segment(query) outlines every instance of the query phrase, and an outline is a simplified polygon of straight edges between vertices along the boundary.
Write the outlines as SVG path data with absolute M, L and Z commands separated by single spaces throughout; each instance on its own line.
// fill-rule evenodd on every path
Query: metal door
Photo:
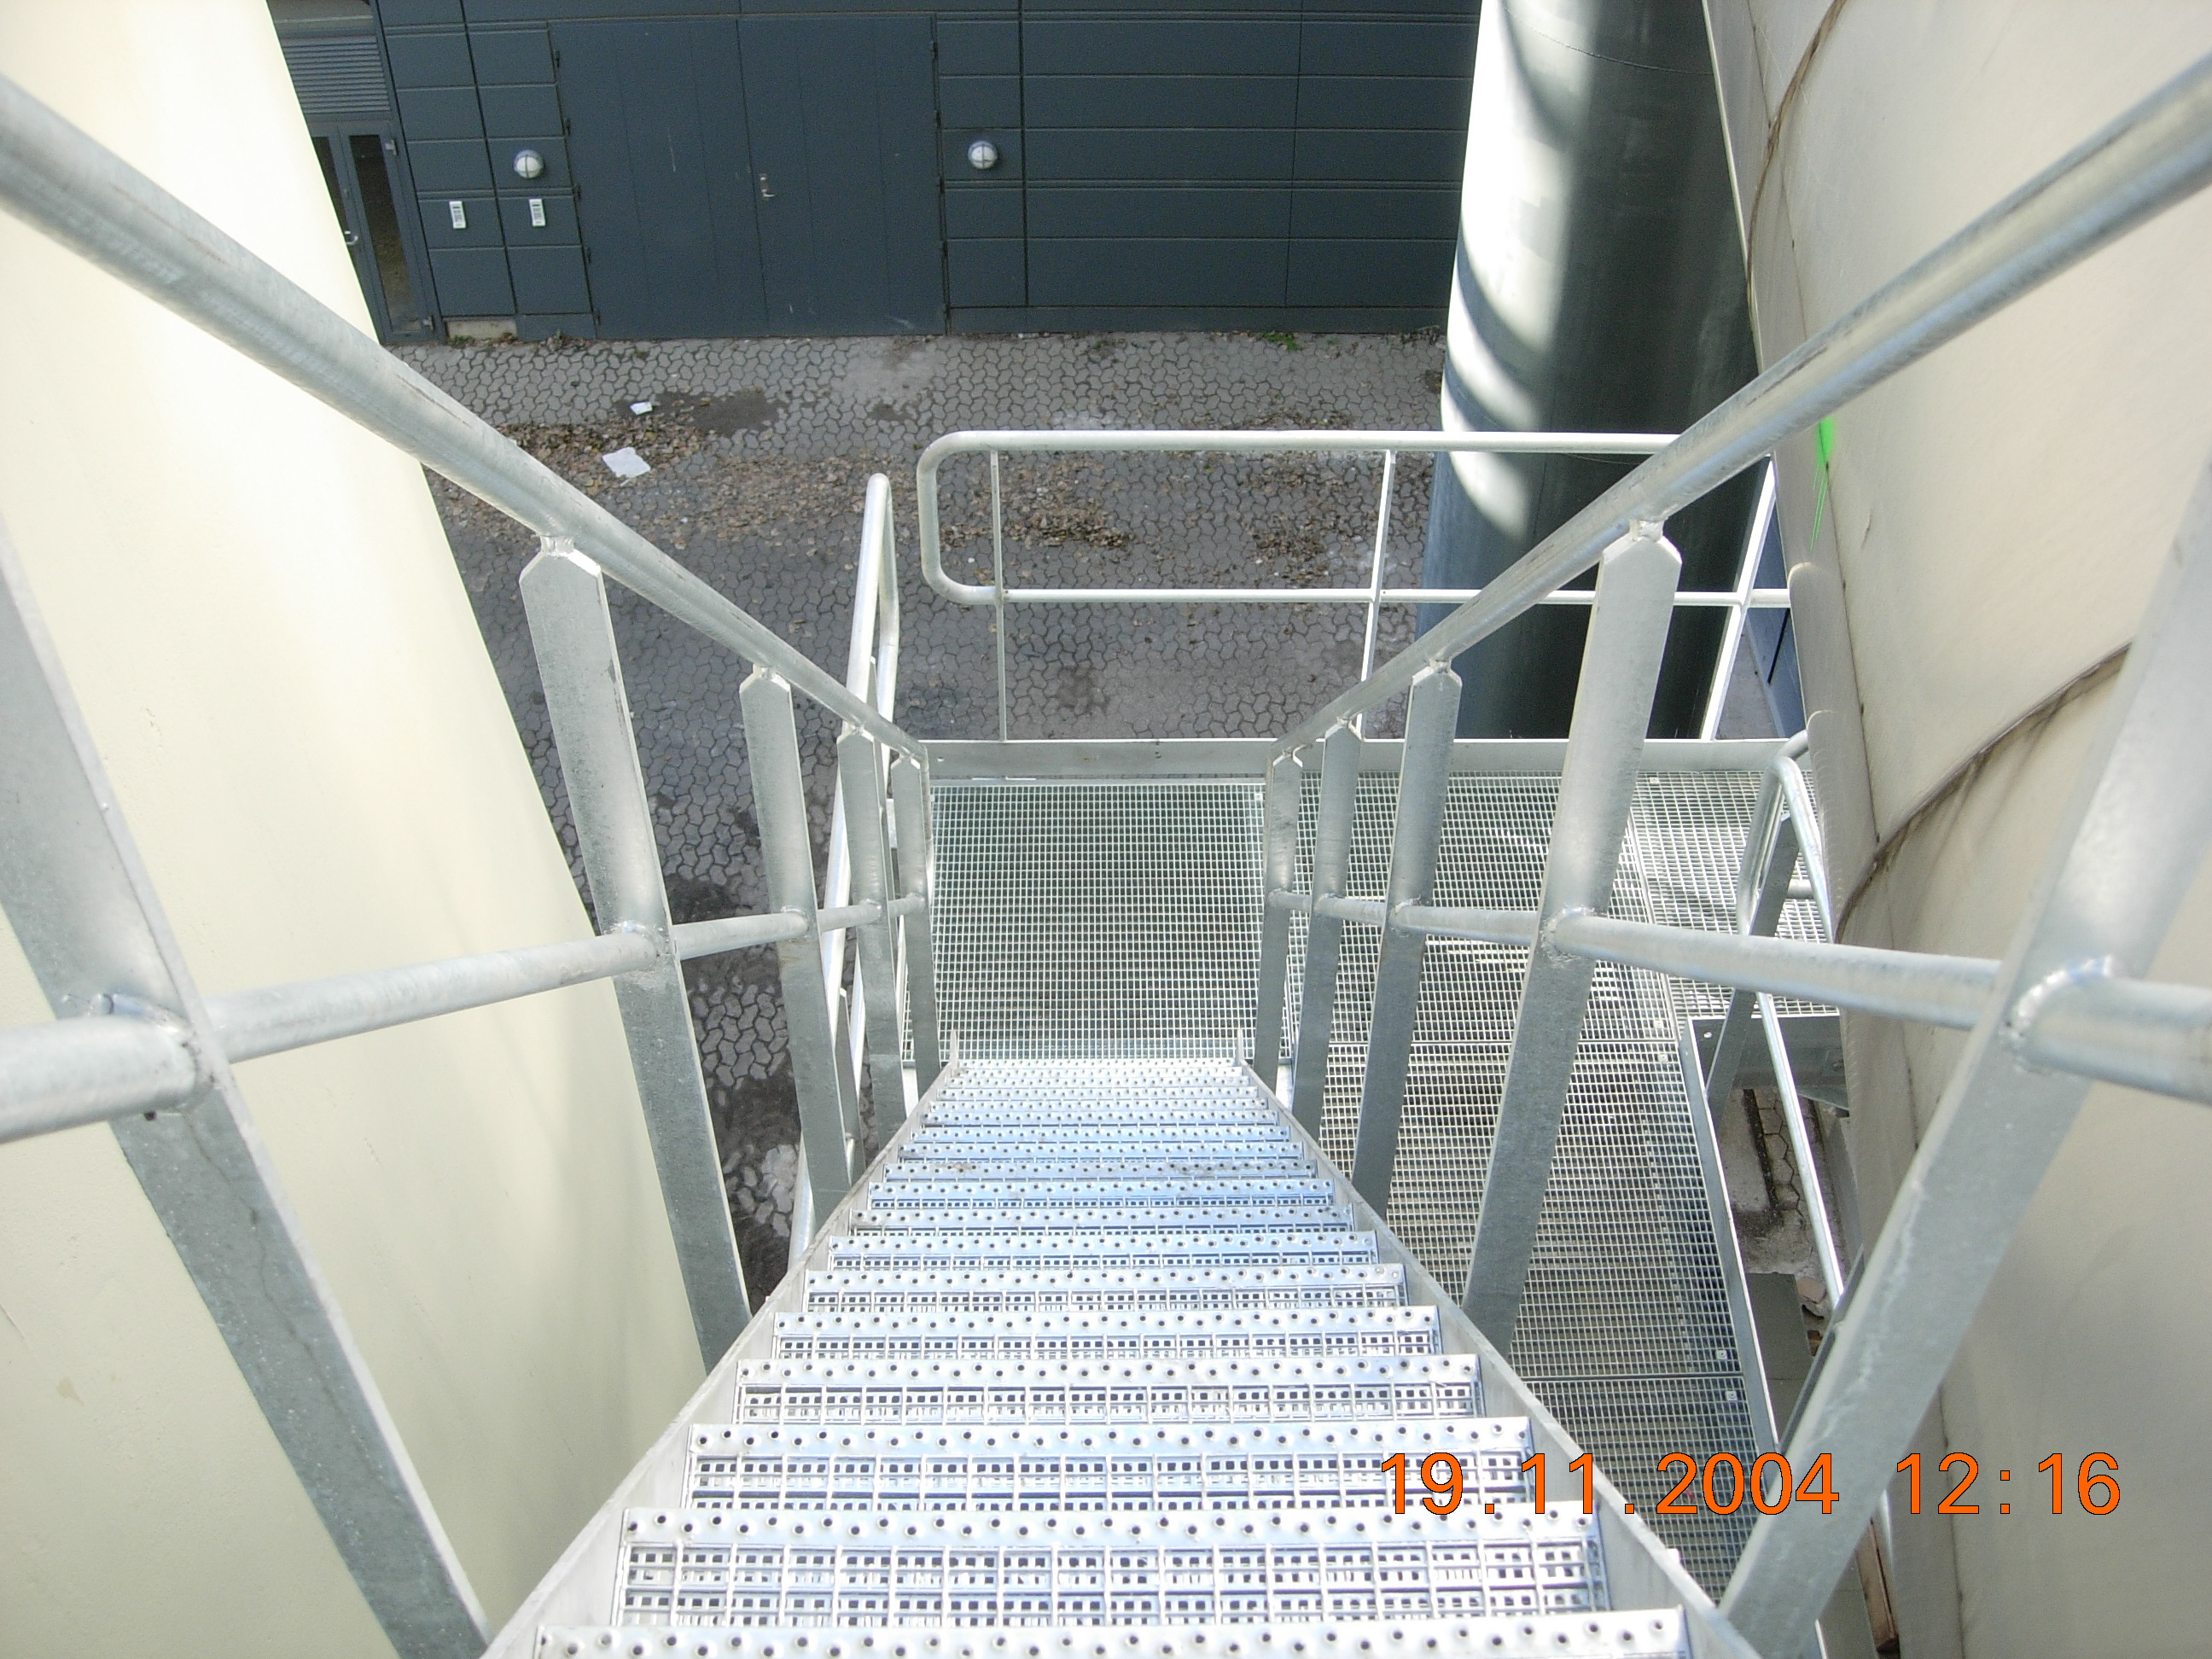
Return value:
M 313 131 L 313 143 L 380 339 L 389 342 L 434 338 L 436 325 L 422 257 L 408 216 L 398 210 L 404 198 L 397 138 L 386 130 L 331 127 Z
M 750 140 L 753 204 L 760 228 L 768 329 L 779 334 L 927 333 L 944 327 L 945 295 L 939 216 L 932 20 L 924 15 L 746 18 L 740 22 Z
M 599 332 L 609 337 L 707 337 L 763 332 L 768 319 L 763 305 L 760 249 L 750 191 L 745 95 L 735 23 L 725 19 L 641 21 L 554 25 L 556 72 L 569 127 L 568 152 Z

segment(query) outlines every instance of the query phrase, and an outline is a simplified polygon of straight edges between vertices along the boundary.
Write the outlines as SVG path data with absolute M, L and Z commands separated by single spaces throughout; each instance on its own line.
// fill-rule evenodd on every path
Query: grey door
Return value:
M 763 301 L 760 246 L 753 211 L 744 86 L 735 24 L 725 19 L 556 24 L 552 32 L 561 98 L 570 128 L 568 149 L 599 332 L 612 337 L 703 337 L 760 333 L 769 321 Z
M 394 184 L 398 159 L 397 139 L 386 130 L 336 126 L 313 130 L 312 141 L 380 337 L 387 343 L 434 338 L 435 326 L 423 274 L 424 260 L 410 229 L 410 216 L 398 211 L 404 194 Z
M 754 189 L 769 331 L 779 333 L 907 333 L 941 331 L 945 307 L 939 210 L 931 19 L 925 15 L 746 18 L 740 22 Z

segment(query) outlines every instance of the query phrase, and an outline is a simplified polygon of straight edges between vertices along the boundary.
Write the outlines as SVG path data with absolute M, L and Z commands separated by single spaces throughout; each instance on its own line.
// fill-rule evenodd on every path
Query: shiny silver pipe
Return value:
M 943 567 L 938 494 L 939 471 L 944 460 L 956 455 L 1015 453 L 1381 453 L 1386 451 L 1601 454 L 1651 454 L 1674 441 L 1671 434 L 1642 434 L 1401 431 L 1224 431 L 1148 429 L 1145 430 L 972 430 L 948 434 L 927 446 L 916 465 L 918 526 L 926 578 L 944 596 L 966 606 L 994 606 L 1001 602 L 998 586 L 960 583 Z M 1218 590 L 1096 590 L 1142 595 L 1136 599 L 1025 598 L 1024 602 L 1193 602 Z M 1322 590 L 1330 597 L 1365 605 L 1374 597 L 1370 589 Z M 1024 595 L 1084 595 L 1087 590 L 1006 590 L 1006 599 Z M 1384 602 L 1392 602 L 1393 590 L 1385 590 Z
M 1996 965 L 1994 961 L 1671 927 L 1584 914 L 1562 916 L 1547 933 L 1544 945 L 1556 952 L 1660 971 L 1688 979 L 1783 995 L 1952 1029 L 1972 1029 L 1994 987 Z

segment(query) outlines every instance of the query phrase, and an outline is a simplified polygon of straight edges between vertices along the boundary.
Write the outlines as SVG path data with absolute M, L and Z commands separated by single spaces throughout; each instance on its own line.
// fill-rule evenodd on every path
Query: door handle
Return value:
M 757 175 L 759 192 L 762 199 L 774 199 L 776 193 L 770 189 L 769 176 L 764 173 Z

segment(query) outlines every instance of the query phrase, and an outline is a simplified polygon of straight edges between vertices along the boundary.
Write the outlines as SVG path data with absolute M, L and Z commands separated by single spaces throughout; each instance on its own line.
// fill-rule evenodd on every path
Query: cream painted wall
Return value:
M 2212 447 L 2212 319 L 2203 273 L 2212 265 L 2212 198 L 2183 205 L 1838 413 L 1820 536 L 1811 534 L 1821 483 L 1808 440 L 1784 451 L 1782 498 L 1823 793 L 1842 823 L 1836 876 L 1857 898 L 1845 934 L 1857 942 L 1995 957 L 2006 947 L 2110 690 L 2109 682 L 2002 744 L 1942 807 L 1908 824 L 1914 809 L 2015 720 L 2135 634 L 2155 569 Z M 2042 1188 L 1944 1388 L 1931 1442 L 1980 1457 L 1984 1510 L 2009 1498 L 2015 1511 L 1905 1528 L 1898 1560 L 1906 1655 L 2197 1654 L 2212 1622 L 2212 1583 L 2188 1556 L 2212 1529 L 2212 1440 L 2199 1403 L 2212 1347 L 2212 1310 L 2196 1291 L 2212 1241 L 2201 1194 L 2212 1182 L 2212 1121 L 2199 1108 L 2099 1088 Z M 1962 4 L 1942 0 L 1711 0 L 1710 7 L 1747 222 L 1761 359 L 1770 362 L 2212 47 L 2212 8 L 2167 0 Z M 1960 1047 L 1956 1036 L 1855 1018 L 1845 1022 L 1854 1108 L 1850 1133 L 1869 1224 L 1879 1223 Z M 2124 1496 L 2114 1516 L 2051 1517 L 2038 1462 L 2052 1451 L 2118 1456 Z M 2162 977 L 2212 985 L 2212 881 L 2199 880 L 2156 969 Z
M 194 972 L 207 992 L 583 935 L 589 930 L 416 465 L 15 222 L 0 218 L 0 504 Z M 600 984 L 245 1066 L 240 1085 L 434 1500 L 495 1623 L 513 1607 L 702 1375 L 611 992 Z M 90 1127 L 0 1151 L 0 1650 L 95 1645 L 179 1656 L 388 1653 L 106 1128 Z M 9 0 L 0 7 L 0 69 L 365 328 L 368 319 L 261 0 Z M 0 951 L 0 1020 L 46 1017 L 11 939 Z

